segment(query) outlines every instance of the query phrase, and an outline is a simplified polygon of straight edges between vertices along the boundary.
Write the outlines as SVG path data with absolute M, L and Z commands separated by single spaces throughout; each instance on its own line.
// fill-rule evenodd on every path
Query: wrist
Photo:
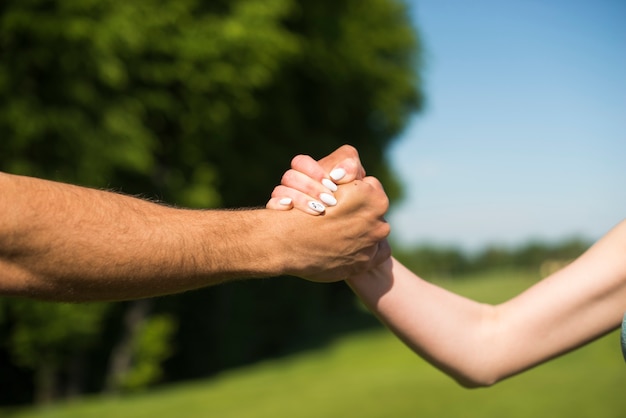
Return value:
M 286 274 L 291 270 L 291 260 L 288 228 L 289 224 L 284 218 L 289 216 L 288 212 L 283 212 L 264 209 L 248 209 L 244 210 L 225 210 L 207 211 L 202 214 L 203 218 L 200 238 L 203 248 L 203 268 L 208 276 L 216 274 L 224 280 L 271 277 Z

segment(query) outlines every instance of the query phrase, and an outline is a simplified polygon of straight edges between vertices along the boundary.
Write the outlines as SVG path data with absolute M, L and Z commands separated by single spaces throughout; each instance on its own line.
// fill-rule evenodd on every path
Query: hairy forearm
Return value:
M 60 300 L 112 300 L 151 296 L 188 290 L 235 278 L 262 277 L 277 274 L 284 268 L 279 242 L 266 239 L 276 227 L 276 216 L 290 216 L 262 210 L 222 211 L 201 211 L 177 209 L 118 194 L 25 177 L 0 174 L 0 189 L 3 195 L 0 201 L 0 270 L 0 287 L 3 294 L 21 295 Z

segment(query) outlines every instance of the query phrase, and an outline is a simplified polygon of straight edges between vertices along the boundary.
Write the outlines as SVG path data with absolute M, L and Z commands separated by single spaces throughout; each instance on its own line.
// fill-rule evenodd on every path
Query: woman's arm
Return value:
M 349 284 L 369 308 L 400 338 L 417 353 L 467 387 L 487 386 L 576 348 L 603 335 L 619 326 L 626 307 L 626 221 L 623 221 L 574 262 L 506 302 L 495 306 L 479 303 L 452 293 L 423 280 L 393 259 L 367 272 L 349 279 Z
M 626 307 L 626 221 L 623 221 L 574 262 L 505 303 L 495 306 L 480 303 L 455 294 L 423 280 L 392 258 L 375 268 L 348 279 L 348 283 L 370 309 L 414 351 L 467 387 L 487 386 L 580 346 L 603 335 L 619 326 Z M 267 208 L 278 209 L 277 200 L 284 195 L 296 197 L 302 202 L 294 207 L 304 210 L 306 201 L 324 189 L 320 181 L 333 166 L 321 160 L 318 164 L 309 157 L 293 160 L 291 174 L 283 177 L 282 185 L 277 187 Z M 352 165 L 360 168 L 358 156 L 354 150 Z M 347 170 L 350 175 L 358 177 L 363 173 Z

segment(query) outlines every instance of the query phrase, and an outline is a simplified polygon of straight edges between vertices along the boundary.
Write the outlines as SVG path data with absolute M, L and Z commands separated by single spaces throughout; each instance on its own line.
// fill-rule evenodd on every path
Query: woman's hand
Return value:
M 268 209 L 287 210 L 294 208 L 313 215 L 318 215 L 324 213 L 327 207 L 337 205 L 335 194 L 339 185 L 350 183 L 354 180 L 361 180 L 365 178 L 365 172 L 356 149 L 349 145 L 345 145 L 318 161 L 307 155 L 298 155 L 292 159 L 291 168 L 283 176 L 280 185 L 276 186 L 266 206 Z

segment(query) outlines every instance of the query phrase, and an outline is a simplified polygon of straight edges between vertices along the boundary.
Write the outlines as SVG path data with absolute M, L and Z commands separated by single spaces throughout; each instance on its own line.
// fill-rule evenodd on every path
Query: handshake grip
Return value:
M 366 177 L 361 180 L 355 180 L 339 186 L 335 194 L 338 202 L 336 206 L 328 207 L 322 216 L 312 216 L 297 210 L 288 211 L 299 225 L 294 231 L 295 235 L 290 243 L 291 261 L 295 263 L 294 269 L 290 274 L 315 282 L 331 282 L 343 280 L 377 266 L 389 258 L 391 254 L 391 250 L 386 239 L 390 232 L 390 227 L 384 218 L 389 206 L 389 201 L 380 182 L 375 177 Z

